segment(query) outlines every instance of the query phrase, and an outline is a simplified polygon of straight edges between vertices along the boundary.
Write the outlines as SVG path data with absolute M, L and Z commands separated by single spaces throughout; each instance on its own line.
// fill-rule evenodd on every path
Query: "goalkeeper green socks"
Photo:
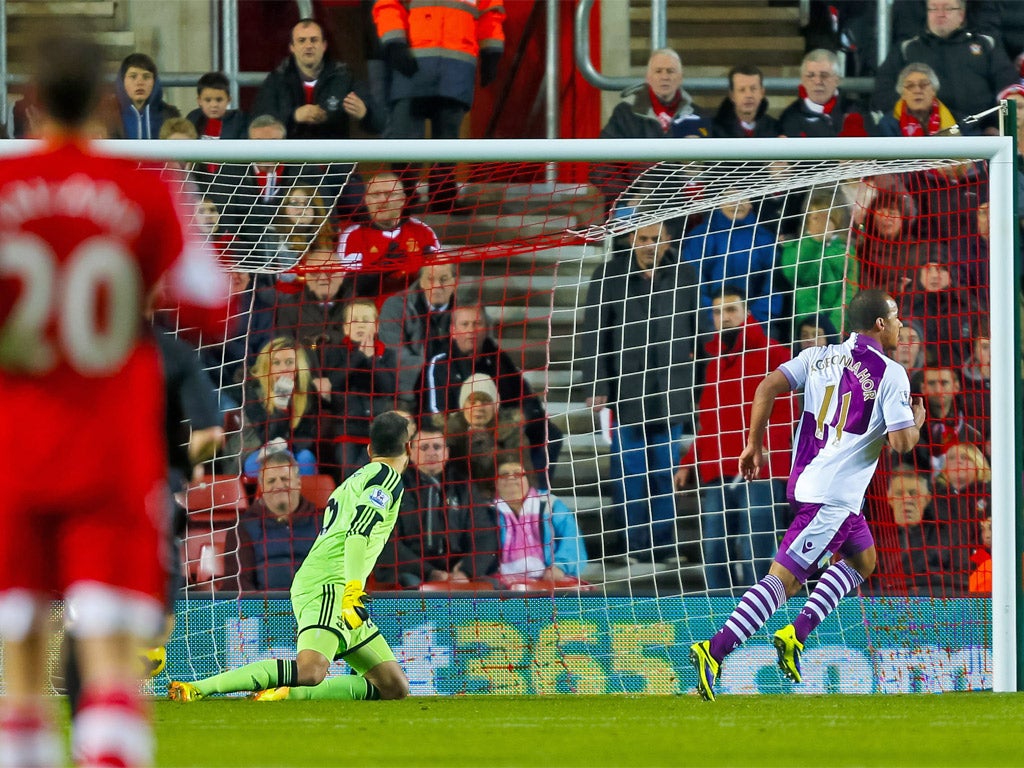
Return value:
M 286 686 L 290 688 L 288 699 L 353 700 L 377 700 L 381 696 L 376 687 L 359 675 L 340 675 L 327 678 L 317 686 L 305 687 L 298 686 L 297 662 L 293 660 L 272 659 L 253 663 L 194 682 L 195 687 L 205 696 L 212 694 L 245 691 L 256 691 Z
M 295 660 L 270 659 L 249 664 L 211 677 L 196 681 L 194 685 L 204 696 L 216 693 L 228 693 L 242 691 L 256 691 L 283 686 L 295 686 L 297 682 L 297 664 Z
M 292 687 L 288 696 L 288 700 L 376 700 L 381 697 L 377 688 L 360 676 L 354 675 L 340 675 L 327 678 L 318 685 L 310 687 Z

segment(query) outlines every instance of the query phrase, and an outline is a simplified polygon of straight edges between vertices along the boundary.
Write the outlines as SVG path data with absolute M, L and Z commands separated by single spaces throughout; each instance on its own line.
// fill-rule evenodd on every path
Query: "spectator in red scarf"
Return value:
M 701 138 L 710 136 L 710 123 L 697 110 L 691 97 L 683 88 L 683 67 L 678 52 L 668 48 L 653 51 L 648 62 L 645 82 L 632 91 L 626 90 L 624 94 L 633 98 L 617 105 L 607 123 L 600 132 L 600 138 Z M 639 173 L 645 168 L 647 164 L 627 163 L 610 163 L 596 166 L 591 172 L 590 181 L 601 189 L 609 206 Z
M 951 135 L 958 132 L 958 120 L 948 108 L 936 95 L 940 87 L 939 79 L 932 68 L 925 63 L 913 62 L 902 69 L 897 80 L 897 93 L 901 94 L 891 114 L 884 116 L 878 123 L 878 133 L 882 136 L 931 136 L 941 134 Z
M 868 136 L 874 126 L 869 115 L 855 102 L 839 91 L 840 78 L 836 53 L 825 49 L 815 49 L 805 55 L 801 65 L 801 82 L 798 88 L 798 97 L 778 117 L 781 135 L 792 137 Z
M 898 82 L 898 73 L 910 62 L 922 62 L 931 65 L 943 84 L 944 101 L 956 115 L 973 115 L 983 112 L 994 105 L 995 94 L 1018 79 L 1019 74 L 999 40 L 989 34 L 979 33 L 976 18 L 968 26 L 965 0 L 928 0 L 924 22 L 917 35 L 893 47 L 875 75 L 875 89 L 871 99 L 871 108 L 884 111 L 889 110 L 894 102 L 894 89 Z M 996 133 L 996 122 L 992 114 L 982 120 L 984 133 Z M 925 3 L 897 3 L 896 5 L 925 5 Z

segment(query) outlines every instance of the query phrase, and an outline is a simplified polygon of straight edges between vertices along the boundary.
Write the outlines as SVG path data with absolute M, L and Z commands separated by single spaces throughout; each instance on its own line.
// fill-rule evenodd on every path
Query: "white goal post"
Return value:
M 1019 563 L 1022 545 L 1016 538 L 1018 531 L 1021 435 L 1016 433 L 1020 362 L 1016 219 L 1014 213 L 1016 158 L 1012 137 L 934 137 L 930 138 L 757 139 L 696 141 L 690 140 L 599 140 L 303 141 L 102 141 L 97 146 L 112 156 L 158 161 L 171 159 L 211 163 L 264 161 L 369 163 L 504 162 L 560 163 L 565 162 L 768 161 L 861 161 L 974 159 L 987 161 L 989 170 L 991 243 L 990 294 L 992 362 L 991 387 L 992 503 L 992 688 L 996 692 L 1017 691 Z M 0 157 L 23 153 L 33 142 L 0 142 Z

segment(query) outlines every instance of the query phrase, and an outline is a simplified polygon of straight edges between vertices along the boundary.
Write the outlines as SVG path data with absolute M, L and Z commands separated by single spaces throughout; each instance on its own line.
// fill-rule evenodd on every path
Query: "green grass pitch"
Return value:
M 411 698 L 398 702 L 252 702 L 245 700 L 207 700 L 190 704 L 160 701 L 153 707 L 158 744 L 158 766 L 427 766 L 431 768 L 579 766 L 744 766 L 798 768 L 802 766 L 1020 766 L 1024 760 L 1024 694 L 967 693 L 934 695 L 723 696 L 711 704 L 696 697 L 602 696 L 499 697 L 495 696 Z

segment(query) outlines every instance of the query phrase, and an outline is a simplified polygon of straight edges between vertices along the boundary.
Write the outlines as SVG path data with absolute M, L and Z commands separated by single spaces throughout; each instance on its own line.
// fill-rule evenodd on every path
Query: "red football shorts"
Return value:
M 0 382 L 0 398 L 6 394 L 0 441 L 0 497 L 0 590 L 19 588 L 58 594 L 77 581 L 92 581 L 164 599 L 166 572 L 162 559 L 167 557 L 163 531 L 167 524 L 166 457 L 161 373 L 155 366 L 143 366 L 124 381 L 126 388 L 92 387 L 71 397 L 57 397 L 36 387 Z

